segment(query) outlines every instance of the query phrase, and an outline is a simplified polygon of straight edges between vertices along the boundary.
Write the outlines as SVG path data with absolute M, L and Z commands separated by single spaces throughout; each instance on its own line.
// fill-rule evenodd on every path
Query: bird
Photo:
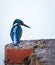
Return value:
M 11 29 L 10 35 L 13 42 L 14 47 L 15 46 L 18 46 L 19 43 L 22 35 L 22 30 L 21 26 L 26 26 L 24 27 L 30 28 L 28 25 L 24 24 L 24 22 L 20 19 L 15 19 L 13 23 L 13 25 Z

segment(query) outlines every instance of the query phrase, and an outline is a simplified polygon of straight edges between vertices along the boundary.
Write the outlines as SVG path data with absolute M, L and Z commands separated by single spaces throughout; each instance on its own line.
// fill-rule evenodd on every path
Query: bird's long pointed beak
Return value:
M 28 28 L 30 28 L 28 25 L 24 24 L 22 25 Z

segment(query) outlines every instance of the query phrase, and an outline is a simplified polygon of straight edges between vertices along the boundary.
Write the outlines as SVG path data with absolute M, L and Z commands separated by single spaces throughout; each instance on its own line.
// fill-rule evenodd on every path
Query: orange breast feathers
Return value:
M 22 36 L 22 31 L 20 34 L 20 40 Z

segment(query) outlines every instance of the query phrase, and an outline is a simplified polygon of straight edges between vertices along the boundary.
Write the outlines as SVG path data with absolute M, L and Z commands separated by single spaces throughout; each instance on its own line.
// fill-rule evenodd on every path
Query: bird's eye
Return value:
M 22 25 L 25 23 L 21 22 L 21 26 Z

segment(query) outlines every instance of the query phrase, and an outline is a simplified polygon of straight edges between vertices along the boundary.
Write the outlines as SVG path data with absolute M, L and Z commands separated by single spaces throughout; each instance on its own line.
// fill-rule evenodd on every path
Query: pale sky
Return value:
M 10 32 L 14 19 L 18 18 L 19 19 L 23 20 L 23 22 L 31 27 L 31 29 L 26 28 L 22 26 L 23 30 L 23 34 L 21 39 L 44 39 L 55 38 L 55 17 L 54 19 L 55 15 L 55 0 L 0 0 L 0 29 L 1 27 L 0 32 L 0 41 L 2 42 L 3 41 L 7 43 L 7 42 L 11 42 L 10 36 Z

